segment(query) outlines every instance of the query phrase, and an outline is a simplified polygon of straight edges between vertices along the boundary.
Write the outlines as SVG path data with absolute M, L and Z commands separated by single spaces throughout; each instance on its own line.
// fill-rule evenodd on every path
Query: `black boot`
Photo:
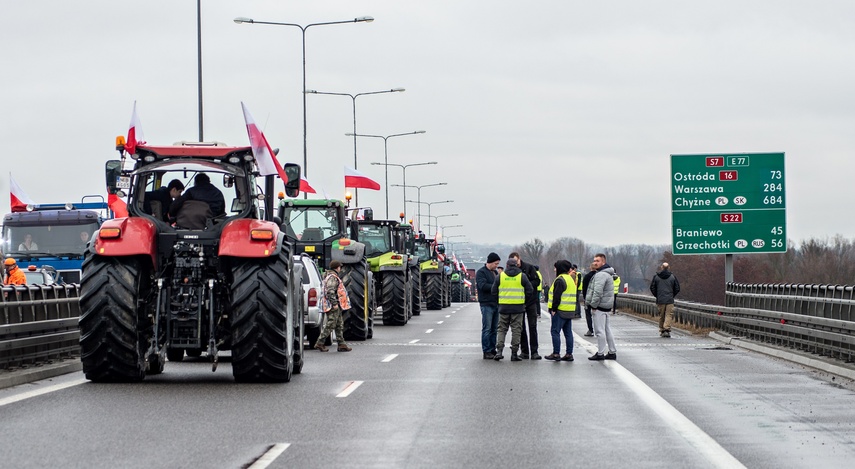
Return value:
M 516 352 L 512 352 L 512 354 L 510 360 L 511 361 L 513 362 L 518 361 L 522 361 L 522 357 L 521 359 Z

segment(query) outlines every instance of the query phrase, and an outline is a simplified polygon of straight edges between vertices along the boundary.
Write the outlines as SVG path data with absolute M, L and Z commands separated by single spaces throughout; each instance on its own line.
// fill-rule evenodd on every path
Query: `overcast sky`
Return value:
M 407 91 L 357 98 L 357 133 L 385 135 L 425 130 L 425 134 L 388 139 L 388 162 L 398 164 L 438 161 L 438 165 L 408 168 L 408 185 L 449 184 L 421 189 L 422 202 L 453 199 L 454 203 L 432 205 L 432 215 L 459 214 L 438 219 L 444 225 L 465 225 L 445 231 L 476 243 L 521 243 L 536 236 L 548 242 L 565 235 L 602 245 L 671 243 L 670 154 L 700 153 L 786 152 L 788 237 L 793 240 L 855 233 L 852 214 L 855 140 L 855 2 L 847 1 L 475 1 L 361 1 L 203 0 L 202 23 L 205 138 L 235 145 L 249 144 L 239 102 L 244 101 L 283 161 L 303 163 L 301 33 L 297 27 L 234 24 L 234 17 L 303 24 L 374 16 L 375 22 L 311 27 L 306 32 L 307 89 L 353 94 L 402 87 Z M 116 156 L 114 138 L 126 134 L 134 100 L 148 144 L 163 144 L 198 139 L 196 5 L 194 0 L 4 2 L 0 4 L 0 192 L 8 194 L 8 172 L 34 201 L 43 203 L 79 200 L 85 194 L 104 194 L 103 163 Z M 354 166 L 352 103 L 350 97 L 308 95 L 308 181 L 333 197 L 343 198 L 343 166 Z M 358 141 L 358 169 L 384 185 L 383 154 L 383 140 L 364 138 Z M 378 217 L 385 216 L 384 191 L 360 191 L 360 204 L 373 206 Z M 402 188 L 389 188 L 391 215 L 402 211 Z M 389 184 L 401 184 L 401 168 L 389 167 Z M 9 212 L 8 197 L 3 196 L 0 211 Z

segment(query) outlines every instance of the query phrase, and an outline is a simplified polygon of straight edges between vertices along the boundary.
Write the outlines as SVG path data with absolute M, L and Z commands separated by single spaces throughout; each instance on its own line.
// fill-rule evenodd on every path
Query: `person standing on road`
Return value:
M 322 352 L 328 351 L 324 343 L 334 329 L 335 331 L 339 352 L 348 352 L 352 350 L 345 341 L 342 312 L 350 309 L 350 301 L 345 287 L 339 276 L 342 268 L 341 262 L 336 260 L 330 261 L 330 269 L 328 270 L 324 279 L 324 296 L 326 301 L 331 306 L 330 310 L 325 312 L 326 318 L 321 333 L 313 347 Z
M 507 269 L 496 278 L 491 289 L 492 294 L 498 297 L 498 310 L 500 315 L 497 336 L 497 353 L 493 359 L 497 361 L 503 359 L 503 350 L 508 329 L 512 331 L 511 346 L 511 361 L 518 361 L 522 360 L 517 353 L 523 331 L 523 317 L 526 313 L 526 298 L 534 293 L 534 289 L 526 275 L 519 269 L 517 258 L 511 256 L 507 261 Z
M 596 273 L 596 269 L 593 263 L 589 266 L 589 271 L 582 277 L 581 288 L 583 302 L 584 300 L 586 321 L 588 330 L 583 336 L 589 337 L 593 337 L 594 335 L 592 317 L 592 310 L 590 305 L 584 299 L 587 294 L 587 290 L 591 280 Z
M 536 302 L 538 303 L 537 316 L 539 319 L 541 316 L 541 311 L 539 305 L 542 300 L 543 288 L 543 278 L 541 273 L 539 269 L 539 266 L 535 265 L 534 268 L 538 277 L 537 296 Z
M 542 357 L 538 353 L 538 343 L 537 320 L 538 314 L 540 307 L 536 298 L 536 290 L 540 282 L 535 269 L 533 265 L 522 262 L 519 253 L 514 252 L 509 255 L 509 258 L 515 258 L 520 269 L 532 285 L 532 292 L 526 294 L 525 303 L 525 313 L 523 317 L 521 351 L 520 358 L 525 359 L 540 360 Z
M 596 271 L 588 287 L 586 298 L 586 303 L 592 308 L 594 329 L 598 344 L 598 352 L 588 358 L 594 360 L 616 359 L 616 349 L 613 336 L 609 324 L 609 313 L 612 308 L 614 300 L 613 292 L 615 272 L 613 268 L 607 264 L 605 254 L 599 253 L 594 256 L 592 266 Z
M 621 280 L 620 276 L 615 273 L 613 279 L 613 283 L 614 299 L 612 309 L 612 314 L 616 313 L 617 299 L 620 286 Z
M 650 291 L 656 298 L 656 302 L 659 313 L 659 328 L 661 337 L 670 338 L 671 327 L 673 320 L 673 313 L 675 298 L 680 291 L 680 286 L 676 276 L 671 273 L 667 262 L 663 262 L 660 267 L 660 270 L 653 278 L 650 285 Z
M 481 342 L 484 359 L 493 359 L 496 355 L 496 345 L 499 316 L 498 309 L 498 297 L 492 293 L 492 286 L 496 279 L 497 274 L 496 270 L 500 261 L 500 256 L 492 251 L 487 257 L 487 261 L 485 265 L 476 272 L 476 286 L 482 317 Z
M 545 357 L 545 359 L 555 361 L 574 361 L 573 352 L 574 343 L 572 329 L 572 319 L 575 315 L 577 307 L 577 290 L 575 281 L 576 273 L 573 264 L 565 260 L 559 260 L 554 264 L 556 277 L 548 292 L 548 310 L 551 315 L 551 334 L 553 346 L 553 353 Z M 560 351 L 561 340 L 560 336 L 563 331 L 566 344 L 566 354 L 561 358 Z

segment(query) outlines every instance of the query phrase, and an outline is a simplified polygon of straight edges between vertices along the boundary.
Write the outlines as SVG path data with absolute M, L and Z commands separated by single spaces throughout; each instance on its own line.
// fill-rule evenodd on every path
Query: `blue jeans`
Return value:
M 571 319 L 564 319 L 557 313 L 552 316 L 551 329 L 550 328 L 553 346 L 553 353 L 560 354 L 560 348 L 561 342 L 560 335 L 563 330 L 566 343 L 566 353 L 573 354 L 574 341 L 571 324 Z
M 481 336 L 482 350 L 485 353 L 491 353 L 495 352 L 497 344 L 497 332 L 499 316 L 498 309 L 498 305 L 481 304 L 482 324 Z

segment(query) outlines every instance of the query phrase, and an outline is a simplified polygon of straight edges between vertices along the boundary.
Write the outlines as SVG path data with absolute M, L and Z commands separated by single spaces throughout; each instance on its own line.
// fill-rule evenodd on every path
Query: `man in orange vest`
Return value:
M 16 262 L 13 258 L 7 258 L 4 262 L 4 266 L 6 273 L 6 277 L 4 285 L 26 285 L 27 281 L 25 275 L 18 266 Z

